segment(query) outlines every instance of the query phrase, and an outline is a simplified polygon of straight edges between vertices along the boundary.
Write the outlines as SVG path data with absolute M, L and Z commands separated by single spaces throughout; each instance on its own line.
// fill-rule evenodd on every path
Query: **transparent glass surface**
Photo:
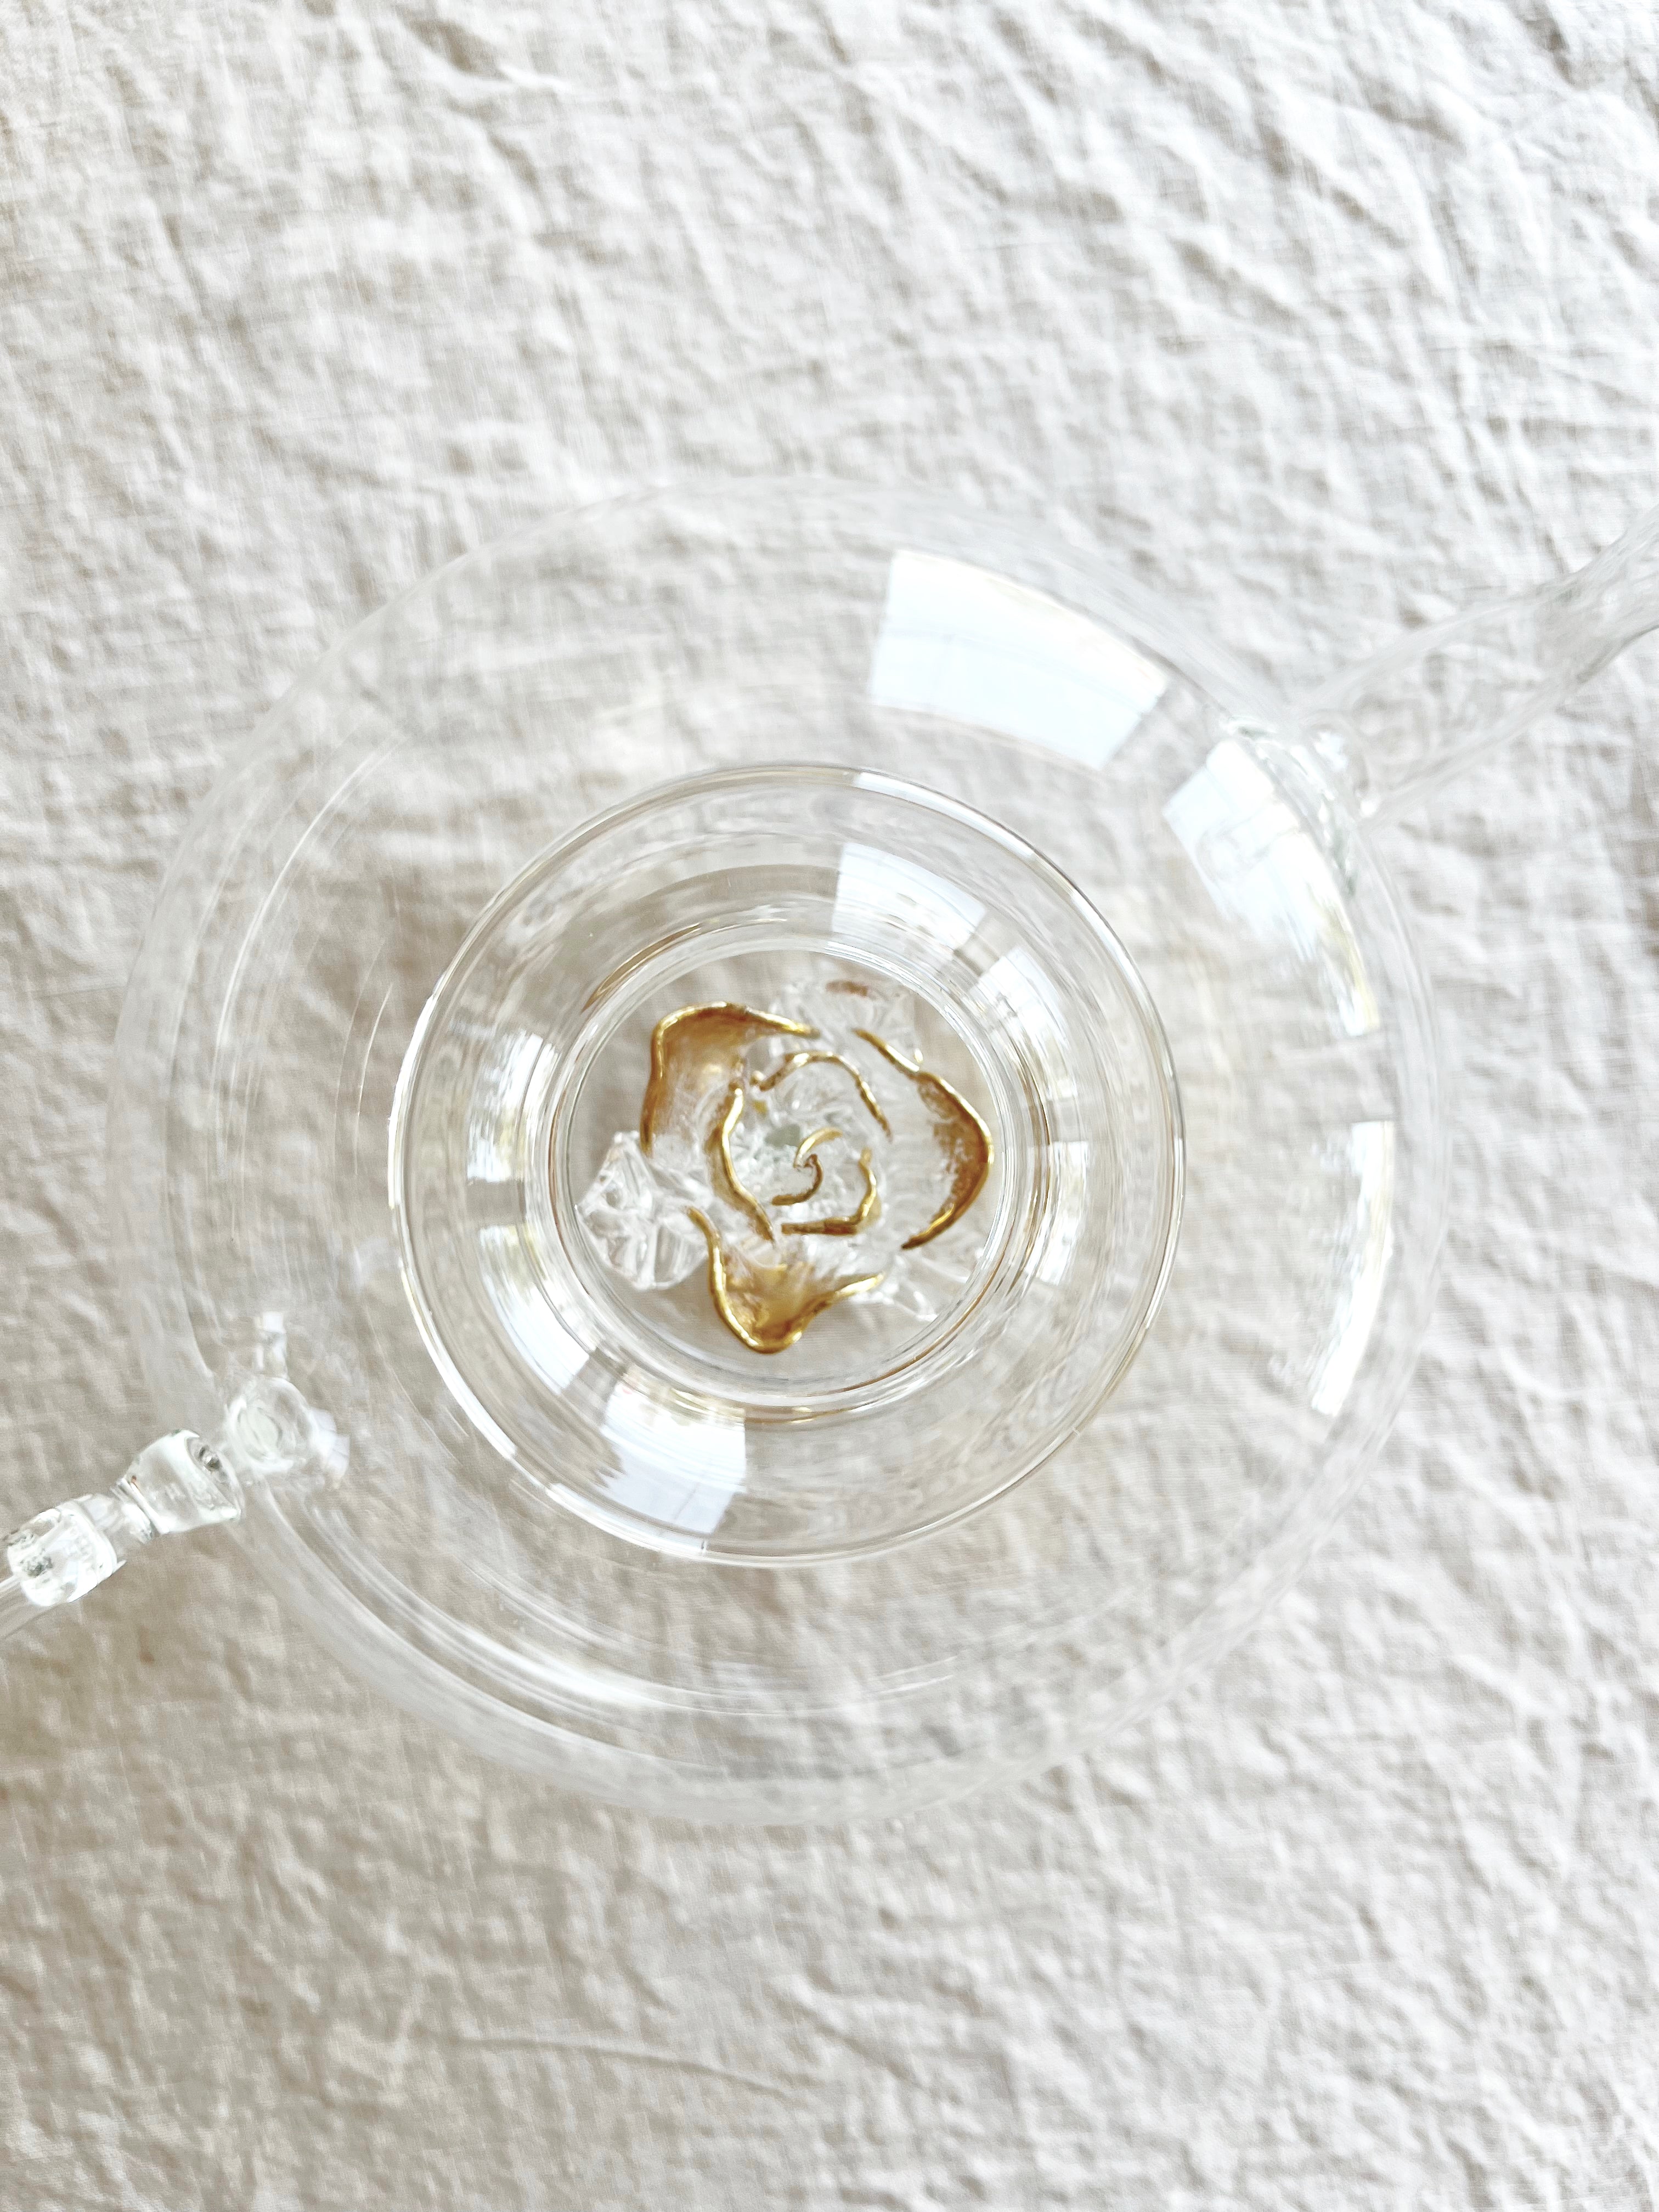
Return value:
M 123 1014 L 110 1178 L 157 1418 L 211 1432 L 258 1329 L 280 1316 L 290 1380 L 349 1444 L 340 1484 L 253 1494 L 240 1531 L 256 1563 L 339 1654 L 392 1696 L 498 1756 L 602 1797 L 697 1817 L 784 1820 L 900 1808 L 1049 1761 L 1136 1712 L 1249 1625 L 1337 1510 L 1393 1413 L 1421 1331 L 1438 1242 L 1444 1172 L 1431 1023 L 1407 934 L 1376 857 L 1279 705 L 1092 554 L 902 494 L 805 482 L 672 491 L 580 512 L 452 566 L 356 630 L 280 705 L 220 780 L 168 878 Z M 757 1352 L 723 1322 L 685 1221 L 736 1254 L 751 1196 L 750 1267 L 795 1266 L 784 1224 L 816 1158 L 838 1212 L 882 1182 L 861 1276 L 824 1233 L 796 1240 L 837 1297 L 788 1346 Z M 658 1024 L 694 1006 L 742 1007 L 775 1027 L 730 1024 L 728 1160 L 706 1115 L 684 1156 L 647 1158 L 637 1138 Z M 893 1102 L 925 1097 L 929 1072 L 983 1125 L 991 1161 L 971 1203 L 933 1243 L 912 1244 L 932 1171 Z M 844 1064 L 890 1089 L 885 1136 Z M 831 987 L 876 1012 L 836 1029 Z
M 1130 1365 L 1152 1319 L 1176 1245 L 1182 1170 L 1178 1099 L 1162 1028 L 1122 949 L 1071 886 L 1018 841 L 956 805 L 872 773 L 795 768 L 693 778 L 611 811 L 537 863 L 496 902 L 440 984 L 405 1060 L 392 1119 L 390 1171 L 404 1279 L 430 1352 L 471 1423 L 551 1498 L 634 1540 L 714 1560 L 808 1563 L 918 1539 L 1006 1492 L 1081 1427 Z M 957 1131 L 973 1144 L 971 1199 L 945 1222 Z M 616 1246 L 645 1225 L 647 1264 L 626 1266 Z M 665 1097 L 642 1141 L 634 1127 L 653 1082 Z M 665 1127 L 685 1091 L 682 1155 Z

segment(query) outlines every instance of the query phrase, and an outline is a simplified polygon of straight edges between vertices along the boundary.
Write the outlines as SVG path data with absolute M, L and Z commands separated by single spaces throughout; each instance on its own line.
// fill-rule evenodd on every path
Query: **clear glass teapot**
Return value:
M 1659 617 L 1659 514 L 1577 575 L 1420 633 L 1291 708 L 1091 550 L 902 493 L 805 480 L 669 489 L 575 513 L 452 565 L 357 629 L 280 704 L 220 779 L 169 873 L 125 1005 L 111 1113 L 110 1182 L 141 1358 L 169 1433 L 106 1492 L 46 1510 L 8 1540 L 0 1632 L 82 1595 L 156 1534 L 231 1522 L 257 1565 L 349 1666 L 484 1751 L 598 1797 L 695 1817 L 791 1821 L 899 1809 L 1048 1762 L 1134 1714 L 1240 1633 L 1296 1570 L 1368 1463 L 1403 1393 L 1431 1301 L 1445 1202 L 1445 1140 L 1431 999 L 1369 826 L 1549 709 Z

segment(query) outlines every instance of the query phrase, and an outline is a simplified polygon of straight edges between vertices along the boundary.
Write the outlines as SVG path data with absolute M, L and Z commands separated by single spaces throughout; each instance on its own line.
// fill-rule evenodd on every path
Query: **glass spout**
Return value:
M 1659 624 L 1659 506 L 1584 567 L 1527 593 L 1486 603 L 1409 635 L 1325 684 L 1300 703 L 1297 721 L 1304 738 L 1347 787 L 1361 816 L 1388 819 L 1403 812 L 1476 761 L 1562 704 L 1631 643 Z

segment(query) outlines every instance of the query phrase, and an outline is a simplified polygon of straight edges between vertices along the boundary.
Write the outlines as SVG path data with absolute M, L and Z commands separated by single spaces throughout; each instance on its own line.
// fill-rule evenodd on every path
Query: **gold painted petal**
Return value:
M 754 1079 L 753 1087 L 757 1091 L 769 1091 L 806 1066 L 818 1064 L 834 1065 L 842 1069 L 851 1079 L 866 1108 L 884 1133 L 890 1134 L 890 1124 L 861 1070 L 848 1057 L 828 1049 L 792 1051 L 778 1066 L 767 1074 Z
M 732 1082 L 726 1101 L 725 1109 L 709 1141 L 711 1169 L 717 1168 L 733 1200 L 746 1214 L 766 1242 L 775 1242 L 775 1231 L 759 1200 L 747 1189 L 739 1178 L 730 1148 L 731 1136 L 741 1118 L 744 1105 L 744 1093 L 741 1079 Z
M 807 1202 L 820 1188 L 823 1177 L 823 1167 L 817 1149 L 820 1145 L 839 1139 L 842 1133 L 837 1128 L 825 1127 L 809 1133 L 798 1146 L 793 1158 L 793 1164 L 797 1170 L 804 1171 L 810 1164 L 812 1178 L 805 1190 L 794 1194 L 782 1193 L 775 1194 L 770 1202 L 776 1206 L 792 1206 Z M 755 1101 L 757 1106 L 763 1109 L 763 1101 Z
M 862 1149 L 859 1160 L 865 1182 L 865 1191 L 856 1210 L 851 1215 L 807 1222 L 790 1222 L 783 1224 L 782 1232 L 787 1235 L 850 1236 L 857 1233 L 880 1214 L 880 1200 L 872 1165 L 872 1153 L 868 1147 Z
M 874 1033 L 860 1029 L 854 1033 L 912 1081 L 929 1113 L 944 1151 L 949 1179 L 945 1200 L 925 1228 L 907 1240 L 902 1249 L 913 1249 L 927 1243 L 949 1228 L 971 1205 L 986 1182 L 994 1156 L 989 1129 L 966 1101 L 947 1082 L 904 1056 Z
M 711 1297 L 721 1321 L 746 1347 L 758 1353 L 780 1353 L 798 1341 L 811 1322 L 833 1304 L 876 1285 L 883 1279 L 879 1274 L 844 1280 L 828 1285 L 802 1262 L 763 1267 L 724 1245 L 711 1223 L 700 1210 L 692 1208 L 689 1215 L 704 1236 L 708 1253 L 708 1280 Z
M 658 1137 L 672 1133 L 701 1146 L 724 1113 L 729 1085 L 738 1074 L 743 1053 L 753 1043 L 769 1036 L 809 1036 L 815 1033 L 807 1025 L 734 1003 L 683 1007 L 658 1022 L 652 1034 L 650 1073 L 641 1109 L 640 1132 L 641 1147 L 649 1155 Z

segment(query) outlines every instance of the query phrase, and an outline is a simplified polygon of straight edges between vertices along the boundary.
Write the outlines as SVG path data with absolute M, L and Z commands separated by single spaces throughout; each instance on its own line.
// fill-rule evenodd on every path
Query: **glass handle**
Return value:
M 1297 717 L 1304 738 L 1346 786 L 1361 816 L 1389 819 L 1560 705 L 1630 644 L 1659 624 L 1659 507 L 1654 507 L 1613 545 L 1580 569 L 1525 594 L 1492 602 L 1413 634 L 1325 684 L 1302 702 Z
M 343 1443 L 329 1417 L 309 1406 L 287 1382 L 262 1375 L 252 1378 L 232 1399 L 220 1428 L 209 1441 L 189 1431 L 173 1431 L 143 1449 L 113 1487 L 49 1507 L 13 1531 L 0 1547 L 0 1640 L 47 1612 L 79 1599 L 117 1571 L 132 1554 L 157 1538 L 235 1521 L 243 1515 L 246 1488 L 256 1482 L 337 1476 L 346 1462 Z

